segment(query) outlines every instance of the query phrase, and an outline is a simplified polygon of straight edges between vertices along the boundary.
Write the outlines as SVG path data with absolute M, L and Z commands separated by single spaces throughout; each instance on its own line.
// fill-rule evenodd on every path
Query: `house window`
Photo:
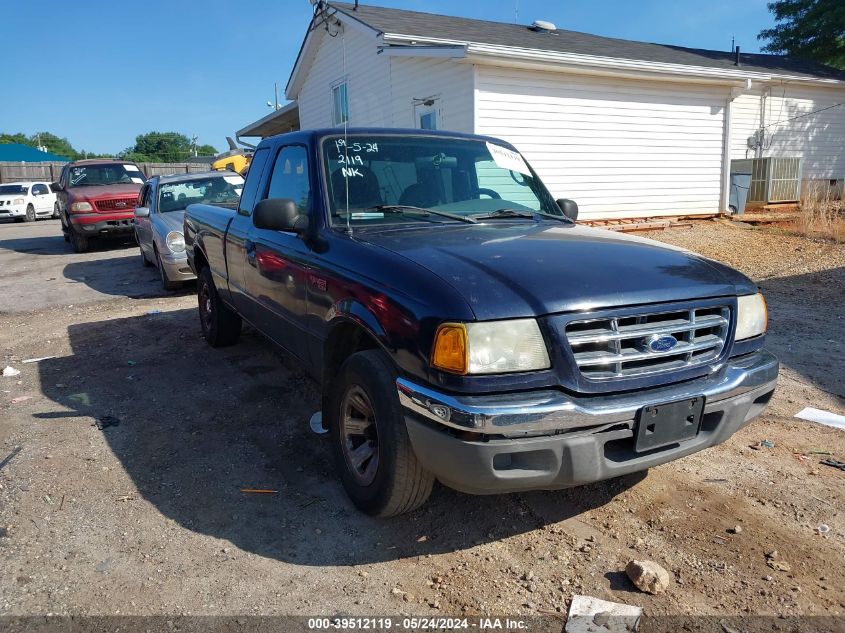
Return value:
M 436 111 L 431 111 L 420 114 L 419 121 L 419 125 L 420 129 L 431 130 L 437 130 L 437 120 Z
M 334 127 L 349 122 L 349 109 L 348 102 L 347 83 L 343 82 L 332 87 L 332 118 Z

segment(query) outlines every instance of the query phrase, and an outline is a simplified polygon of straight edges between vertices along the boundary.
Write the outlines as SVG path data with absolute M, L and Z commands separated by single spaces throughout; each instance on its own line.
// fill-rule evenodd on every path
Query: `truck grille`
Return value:
M 728 336 L 730 310 L 726 305 L 629 316 L 621 316 L 570 322 L 566 327 L 566 336 L 581 374 L 587 378 L 597 380 L 615 379 L 667 372 L 702 365 L 719 357 Z M 664 345 L 654 342 L 662 337 Z M 672 337 L 677 342 L 672 346 Z
M 130 211 L 135 208 L 136 198 L 121 198 L 97 200 L 94 203 L 98 211 Z

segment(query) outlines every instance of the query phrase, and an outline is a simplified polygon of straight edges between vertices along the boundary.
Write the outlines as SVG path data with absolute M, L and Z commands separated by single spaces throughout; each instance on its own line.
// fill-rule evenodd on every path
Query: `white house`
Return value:
M 731 159 L 772 157 L 801 158 L 802 178 L 832 184 L 845 180 L 845 72 L 787 57 L 702 50 L 613 39 L 557 29 L 544 22 L 529 26 L 476 20 L 346 3 L 319 2 L 286 88 L 286 96 L 295 103 L 239 131 L 239 136 L 265 136 L 287 126 L 297 114 L 302 129 L 348 125 L 447 129 L 502 137 L 520 149 L 556 197 L 575 198 L 585 218 L 710 214 L 727 210 Z

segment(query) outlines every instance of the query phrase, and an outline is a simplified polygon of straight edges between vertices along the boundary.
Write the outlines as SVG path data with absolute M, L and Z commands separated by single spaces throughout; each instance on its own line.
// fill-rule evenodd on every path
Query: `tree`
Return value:
M 841 0 L 777 0 L 768 4 L 769 11 L 773 13 L 776 23 L 774 27 L 760 32 L 757 39 L 769 41 L 762 49 L 767 52 L 792 55 L 805 58 L 840 69 L 845 69 L 845 2 Z
M 67 138 L 61 138 L 56 135 L 49 132 L 40 132 L 31 136 L 29 140 L 32 147 L 45 147 L 47 152 L 73 160 L 78 159 L 81 155 L 72 146 Z
M 196 151 L 198 156 L 213 156 L 218 153 L 215 147 L 208 144 L 197 146 Z
M 174 132 L 150 132 L 136 137 L 135 145 L 127 149 L 124 154 L 125 158 L 139 162 L 182 162 L 193 156 L 195 149 L 199 155 L 217 154 L 215 148 L 209 145 L 200 146 L 195 148 L 191 139 L 186 135 Z
M 4 133 L 0 133 L 0 144 L 6 144 L 17 143 L 26 145 L 30 145 L 29 139 L 25 135 L 21 133 L 10 134 Z

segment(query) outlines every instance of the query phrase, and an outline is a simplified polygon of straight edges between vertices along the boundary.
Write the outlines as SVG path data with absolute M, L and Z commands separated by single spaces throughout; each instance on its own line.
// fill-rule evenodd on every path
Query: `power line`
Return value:
M 773 126 L 785 124 L 792 121 L 817 114 L 837 107 L 845 105 L 845 102 L 839 102 L 841 103 L 834 104 L 821 109 L 801 114 L 794 117 L 789 118 L 781 122 L 782 121 L 775 122 L 762 127 L 761 129 L 766 129 Z

